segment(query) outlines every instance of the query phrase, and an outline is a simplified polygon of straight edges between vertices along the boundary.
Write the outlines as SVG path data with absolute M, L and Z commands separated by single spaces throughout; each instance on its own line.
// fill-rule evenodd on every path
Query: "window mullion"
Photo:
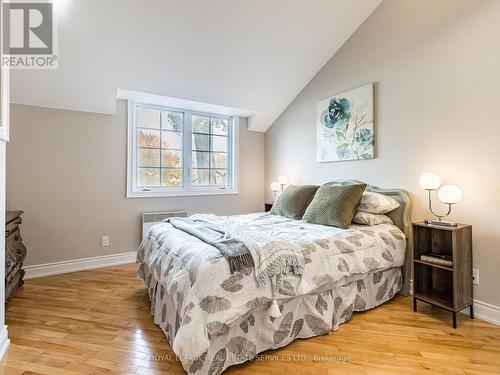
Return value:
M 212 170 L 212 161 L 213 141 L 213 121 L 211 117 L 209 117 L 209 148 L 208 146 L 209 151 L 208 154 L 209 162 L 208 167 L 209 165 L 208 174 L 209 172 L 208 178 L 209 184 L 212 185 L 212 174 L 214 173 Z
M 164 137 L 163 128 L 163 112 L 159 110 L 160 121 L 159 119 L 160 129 L 160 133 L 159 131 L 160 137 L 160 145 L 159 143 L 160 151 L 160 157 L 159 161 L 160 171 L 160 179 L 159 184 L 160 182 L 160 187 L 163 187 L 162 181 L 163 179 L 163 175 L 164 171 L 162 167 L 163 151 L 163 135 Z
M 227 187 L 229 188 L 233 188 L 234 183 L 233 178 L 233 152 L 234 150 L 233 145 L 234 147 L 233 141 L 234 141 L 233 137 L 234 119 L 233 117 L 229 117 L 228 126 L 228 130 L 227 134 L 228 138 L 227 159 L 226 168 L 227 166 Z
M 189 188 L 191 187 L 191 164 L 192 166 L 191 157 L 191 151 L 192 147 L 191 142 L 192 142 L 191 125 L 191 113 L 186 111 L 184 114 L 183 151 L 183 158 L 184 162 L 183 167 L 183 175 L 184 187 Z
M 139 148 L 138 135 L 137 112 L 137 108 L 136 103 L 131 101 L 129 104 L 132 109 L 132 122 L 133 126 L 132 141 L 131 139 L 132 145 L 131 151 L 132 155 L 132 176 L 134 187 L 138 186 L 138 156 Z

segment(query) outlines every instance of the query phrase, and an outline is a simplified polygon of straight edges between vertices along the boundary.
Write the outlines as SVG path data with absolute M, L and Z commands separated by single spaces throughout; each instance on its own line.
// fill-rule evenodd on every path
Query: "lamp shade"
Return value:
M 450 204 L 454 204 L 460 202 L 462 198 L 462 192 L 460 188 L 454 185 L 446 185 L 442 187 L 441 187 L 438 192 L 438 199 L 444 203 Z
M 271 189 L 273 192 L 277 192 L 281 190 L 281 186 L 279 182 L 275 181 L 271 183 Z
M 285 175 L 280 175 L 277 180 L 280 185 L 286 185 L 288 182 L 288 177 Z
M 422 188 L 426 190 L 435 190 L 439 188 L 441 184 L 441 179 L 439 175 L 435 173 L 431 172 L 427 172 L 423 174 L 422 174 L 419 180 L 419 183 Z

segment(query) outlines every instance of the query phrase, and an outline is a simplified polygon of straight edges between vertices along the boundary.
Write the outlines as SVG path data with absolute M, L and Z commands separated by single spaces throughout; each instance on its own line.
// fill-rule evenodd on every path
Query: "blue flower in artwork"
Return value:
M 358 144 L 363 145 L 368 145 L 372 143 L 373 142 L 373 138 L 372 133 L 370 129 L 363 128 L 363 129 L 358 130 L 355 135 L 355 140 Z
M 334 128 L 337 124 L 345 122 L 349 120 L 350 116 L 350 103 L 348 99 L 344 98 L 332 98 L 329 103 L 328 110 L 323 111 L 322 116 L 323 124 L 328 128 Z

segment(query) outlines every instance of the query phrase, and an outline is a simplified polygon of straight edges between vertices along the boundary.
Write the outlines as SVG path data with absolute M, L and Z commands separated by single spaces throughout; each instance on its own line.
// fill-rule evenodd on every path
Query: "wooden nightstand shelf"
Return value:
M 453 314 L 453 327 L 456 328 L 456 313 L 468 307 L 470 308 L 470 318 L 473 319 L 472 290 L 472 226 L 460 224 L 456 227 L 444 227 L 422 223 L 413 223 L 414 242 L 413 259 L 413 276 L 414 286 L 413 303 L 414 311 L 417 311 L 417 299 L 449 311 Z M 421 260 L 420 256 L 432 254 L 451 255 L 452 265 L 443 265 Z

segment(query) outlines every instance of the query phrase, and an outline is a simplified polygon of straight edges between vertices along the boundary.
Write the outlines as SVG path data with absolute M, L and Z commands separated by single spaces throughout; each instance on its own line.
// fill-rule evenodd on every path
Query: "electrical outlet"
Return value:
M 101 239 L 101 246 L 104 247 L 109 247 L 110 242 L 109 240 L 109 236 L 102 236 Z
M 473 269 L 472 272 L 473 284 L 478 285 L 479 285 L 479 269 Z

